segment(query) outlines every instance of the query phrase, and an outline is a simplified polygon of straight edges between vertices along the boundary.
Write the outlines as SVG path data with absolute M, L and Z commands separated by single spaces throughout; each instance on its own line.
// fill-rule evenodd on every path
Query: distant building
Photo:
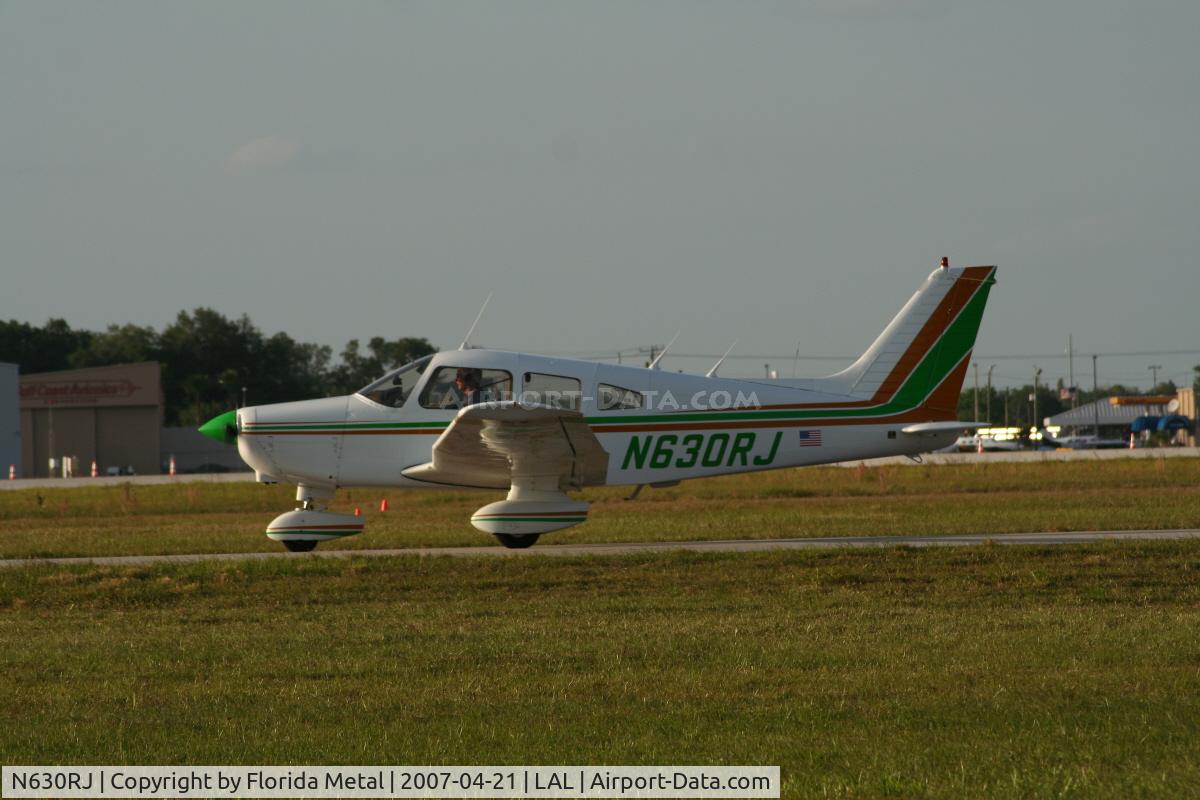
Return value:
M 10 467 L 14 469 L 15 475 L 20 476 L 22 472 L 21 461 L 21 431 L 20 427 L 18 381 L 18 368 L 17 364 L 0 363 L 0 471 L 0 480 L 8 479 Z
M 1125 402 L 1115 403 L 1114 400 L 1130 400 L 1134 398 L 1120 398 L 1106 397 L 1047 418 L 1044 422 L 1047 427 L 1056 426 L 1062 428 L 1091 428 L 1097 425 L 1103 430 L 1107 429 L 1119 433 L 1121 428 L 1127 436 L 1134 421 L 1140 417 L 1151 415 L 1160 416 L 1166 412 L 1166 403 L 1141 403 Z
M 64 457 L 73 457 L 77 463 L 76 475 L 86 475 L 94 459 L 102 476 L 111 470 L 133 471 L 140 474 L 160 473 L 160 436 L 163 414 L 160 366 L 156 361 L 139 363 L 24 375 L 20 376 L 20 424 L 22 448 L 23 477 L 50 477 L 50 458 L 60 465 Z
M 1045 427 L 1052 429 L 1068 429 L 1078 432 L 1084 431 L 1104 437 L 1128 438 L 1132 432 L 1144 438 L 1154 431 L 1166 432 L 1174 444 L 1195 443 L 1195 398 L 1192 389 L 1184 389 L 1175 396 L 1139 396 L 1107 397 L 1044 419 Z
M 1178 404 L 1177 413 L 1186 417 L 1195 423 L 1198 419 L 1197 412 L 1196 392 L 1194 388 L 1179 389 L 1177 395 Z M 1187 436 L 1187 444 L 1191 446 L 1197 446 L 1197 431 L 1194 425 L 1192 430 Z

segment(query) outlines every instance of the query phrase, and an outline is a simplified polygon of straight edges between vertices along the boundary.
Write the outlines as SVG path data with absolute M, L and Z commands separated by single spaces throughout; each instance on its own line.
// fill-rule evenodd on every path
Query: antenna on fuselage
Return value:
M 467 349 L 469 340 L 475 329 L 481 319 L 485 309 L 492 298 L 492 293 L 490 292 L 481 307 L 475 319 L 458 349 L 463 350 Z
M 648 366 L 648 369 L 659 369 L 658 365 L 663 357 L 674 343 L 678 337 L 680 332 L 678 331 L 662 350 L 658 354 Z
M 721 365 L 737 344 L 737 339 L 735 341 L 705 375 L 705 377 L 714 377 Z

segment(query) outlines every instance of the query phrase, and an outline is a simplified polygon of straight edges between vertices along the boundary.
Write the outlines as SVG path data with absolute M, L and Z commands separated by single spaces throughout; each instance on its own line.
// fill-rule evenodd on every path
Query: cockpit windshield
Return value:
M 427 356 L 405 365 L 391 372 L 359 391 L 360 395 L 382 405 L 397 408 L 401 407 L 414 389 L 433 356 Z

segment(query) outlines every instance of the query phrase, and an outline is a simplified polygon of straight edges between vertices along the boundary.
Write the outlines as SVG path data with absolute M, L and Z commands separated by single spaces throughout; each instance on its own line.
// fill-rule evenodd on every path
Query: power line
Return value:
M 727 359 L 749 359 L 782 361 L 791 360 L 852 362 L 860 356 L 835 355 L 759 354 L 731 353 Z M 1076 357 L 1085 358 L 1093 355 L 1104 358 L 1200 355 L 1200 349 L 1170 349 L 1168 350 L 1120 351 L 1089 353 L 1079 352 Z M 649 346 L 616 350 L 570 351 L 548 351 L 547 355 L 571 356 L 582 358 L 610 359 L 619 357 L 644 355 L 650 352 Z M 979 361 L 997 360 L 1029 360 L 1066 358 L 1064 353 L 1034 353 L 1030 354 L 980 354 L 973 357 Z M 721 353 L 672 353 L 673 358 L 715 359 L 720 357 Z

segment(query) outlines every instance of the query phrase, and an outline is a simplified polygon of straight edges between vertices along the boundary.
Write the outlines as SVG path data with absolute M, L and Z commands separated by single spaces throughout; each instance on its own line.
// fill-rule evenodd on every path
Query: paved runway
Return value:
M 559 545 L 541 545 L 525 550 L 510 550 L 498 546 L 422 548 L 377 550 L 319 550 L 309 553 L 274 552 L 19 559 L 0 560 L 0 567 L 18 567 L 39 564 L 130 566 L 165 563 L 184 563 L 237 560 L 420 556 L 429 557 L 443 556 L 466 557 L 606 556 L 675 551 L 702 552 L 758 552 L 780 550 L 862 547 L 891 547 L 976 546 L 990 542 L 1002 545 L 1063 545 L 1109 540 L 1171 540 L 1200 539 L 1200 529 L 1175 530 L 1094 531 L 1078 532 L 982 534 L 975 535 L 845 537 L 786 539 L 692 541 Z

